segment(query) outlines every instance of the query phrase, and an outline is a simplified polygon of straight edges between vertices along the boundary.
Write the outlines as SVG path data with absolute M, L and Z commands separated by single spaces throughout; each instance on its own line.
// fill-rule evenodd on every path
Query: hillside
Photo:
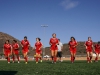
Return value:
M 10 40 L 10 44 L 14 38 L 15 39 L 16 39 L 20 45 L 20 40 L 17 39 L 8 34 L 1 32 L 0 33 L 0 55 L 2 53 L 3 45 L 8 38 Z M 78 42 L 77 53 L 77 55 L 86 55 L 86 51 L 84 45 L 85 42 Z M 64 45 L 63 52 L 63 56 L 70 55 L 70 52 L 68 48 L 68 44 L 64 44 L 63 47 Z M 45 55 L 50 55 L 50 49 L 51 48 L 47 47 L 45 49 Z M 32 56 L 35 54 L 35 50 L 33 51 L 32 52 L 32 47 L 30 47 L 30 50 L 29 55 Z M 20 53 L 22 49 L 21 50 L 21 45 L 20 48 Z M 95 44 L 95 43 L 94 42 L 94 44 Z

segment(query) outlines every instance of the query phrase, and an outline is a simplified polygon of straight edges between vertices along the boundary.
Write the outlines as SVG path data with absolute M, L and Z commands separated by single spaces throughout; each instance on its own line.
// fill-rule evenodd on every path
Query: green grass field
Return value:
M 91 63 L 89 64 L 85 62 L 87 61 L 74 61 L 76 62 L 72 64 L 72 63 L 69 62 L 71 61 L 67 61 L 61 62 L 63 63 L 58 62 L 55 64 L 50 63 L 52 62 L 44 61 L 46 62 L 36 64 L 35 62 L 31 61 L 27 64 L 23 63 L 25 62 L 23 60 L 20 64 L 16 63 L 12 63 L 8 64 L 7 63 L 6 61 L 0 61 L 0 75 L 100 75 L 100 61 L 97 63 Z

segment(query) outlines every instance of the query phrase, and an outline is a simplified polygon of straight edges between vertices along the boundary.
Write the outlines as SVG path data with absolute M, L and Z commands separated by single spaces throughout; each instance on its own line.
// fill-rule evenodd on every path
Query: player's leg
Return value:
M 39 56 L 37 52 L 36 53 L 36 65 L 38 62 Z
M 10 55 L 11 55 L 9 51 L 8 56 L 8 65 L 10 62 Z
M 70 51 L 71 55 L 71 61 L 73 64 L 73 51 Z
M 75 61 L 76 54 L 76 50 L 77 49 L 73 50 L 73 61 Z
M 56 63 L 57 59 L 57 50 L 55 50 L 54 53 L 54 63 Z
M 13 62 L 14 64 L 15 61 L 15 56 L 14 52 L 12 56 Z
M 51 50 L 51 56 L 52 64 L 54 61 L 53 62 L 54 57 L 54 50 Z
M 27 52 L 24 52 L 23 55 L 24 55 L 25 63 L 27 64 L 28 59 L 27 56 Z
M 62 52 L 59 52 L 59 57 L 61 63 L 62 61 Z
M 97 51 L 96 54 L 95 62 L 98 62 L 99 53 Z
M 89 51 L 87 51 L 87 62 L 89 63 L 90 60 L 89 55 Z
M 90 62 L 92 63 L 93 52 L 91 50 L 90 55 Z

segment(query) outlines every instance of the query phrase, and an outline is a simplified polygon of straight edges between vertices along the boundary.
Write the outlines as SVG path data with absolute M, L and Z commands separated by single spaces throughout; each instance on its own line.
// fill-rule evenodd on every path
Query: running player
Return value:
M 13 40 L 12 48 L 13 50 L 13 64 L 15 61 L 15 55 L 17 57 L 18 61 L 19 64 L 19 45 L 16 40 Z
M 88 63 L 92 63 L 93 51 L 92 52 L 93 48 L 93 43 L 90 36 L 89 38 L 88 36 L 88 41 L 85 42 L 85 45 L 87 53 L 87 61 Z
M 94 46 L 95 50 L 94 53 L 95 51 L 96 55 L 95 62 L 98 62 L 98 60 L 100 52 L 100 41 Z
M 28 41 L 26 36 L 25 35 L 24 40 L 21 41 L 22 50 L 25 61 L 25 64 L 27 64 L 28 59 L 28 55 L 27 55 L 29 51 L 30 44 L 29 41 Z
M 71 37 L 69 43 L 68 43 L 71 55 L 71 61 L 73 64 L 75 59 L 76 53 L 76 48 L 78 44 L 77 43 L 77 42 L 74 37 Z
M 10 43 L 9 44 L 9 40 L 6 40 L 6 41 L 3 47 L 3 52 L 5 56 L 6 60 L 7 59 L 9 65 L 10 61 L 10 57 L 12 54 L 12 47 Z
M 57 45 L 58 47 L 58 51 L 57 56 L 59 61 L 62 62 L 62 55 L 63 45 L 60 41 L 60 39 L 58 39 L 59 44 Z
M 42 50 L 41 50 L 43 46 L 43 45 L 40 41 L 42 40 L 40 38 L 36 38 L 35 48 L 34 46 L 33 49 L 36 49 L 36 56 L 35 54 L 36 61 L 36 63 L 37 65 L 39 58 L 41 63 L 42 62 L 42 58 L 41 53 L 42 55 Z
M 52 35 L 52 39 L 51 37 L 49 44 L 52 46 L 50 47 L 51 53 L 52 63 L 56 63 L 57 58 L 58 46 L 57 48 L 58 43 L 58 39 L 56 38 L 56 34 L 54 32 Z

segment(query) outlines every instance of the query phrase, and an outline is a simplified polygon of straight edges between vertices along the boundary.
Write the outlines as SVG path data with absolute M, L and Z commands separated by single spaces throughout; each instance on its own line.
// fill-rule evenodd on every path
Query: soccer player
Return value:
M 51 53 L 52 63 L 56 63 L 57 58 L 58 46 L 57 48 L 58 42 L 59 44 L 57 37 L 56 39 L 56 34 L 54 33 L 53 32 L 52 37 L 49 42 L 49 44 L 52 46 L 50 47 Z
M 27 53 L 28 55 L 30 44 L 28 40 L 27 39 L 27 35 L 26 37 L 25 35 L 24 40 L 21 41 L 22 50 L 25 61 L 25 64 L 27 64 L 28 58 Z
M 62 58 L 61 60 L 62 56 L 63 45 L 60 41 L 60 39 L 58 39 L 59 44 L 56 46 L 58 46 L 58 50 L 57 57 L 60 59 L 57 59 L 61 62 L 62 62 Z
M 35 54 L 36 61 L 36 63 L 37 65 L 39 58 L 41 63 L 42 62 L 42 58 L 41 53 L 42 55 L 42 50 L 41 50 L 43 46 L 43 45 L 40 41 L 42 40 L 40 38 L 36 38 L 35 48 L 34 46 L 33 49 L 36 49 L 36 56 Z
M 100 41 L 96 44 L 95 44 L 94 48 L 96 49 L 94 51 L 96 54 L 95 62 L 98 62 L 98 60 L 100 52 Z
M 89 38 L 88 36 L 88 41 L 85 42 L 85 45 L 87 53 L 87 61 L 88 63 L 92 63 L 92 62 L 93 50 L 92 52 L 93 48 L 93 43 L 90 36 Z
M 6 60 L 7 59 L 9 65 L 10 61 L 10 57 L 12 54 L 12 47 L 10 43 L 9 44 L 9 40 L 6 40 L 6 41 L 3 47 L 3 52 L 5 56 Z
M 74 37 L 71 37 L 69 43 L 68 43 L 71 55 L 71 61 L 73 64 L 75 59 L 76 53 L 76 48 L 78 44 L 77 43 L 77 42 Z
M 17 57 L 18 61 L 19 64 L 19 45 L 16 40 L 13 40 L 12 48 L 13 50 L 13 64 L 15 61 L 15 55 Z

